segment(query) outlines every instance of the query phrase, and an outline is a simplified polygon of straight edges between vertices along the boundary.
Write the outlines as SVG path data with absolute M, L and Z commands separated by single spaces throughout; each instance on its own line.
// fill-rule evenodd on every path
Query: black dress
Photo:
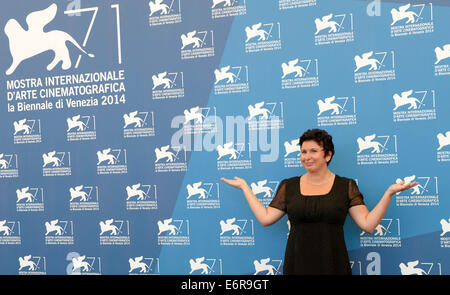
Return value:
M 354 180 L 336 175 L 330 193 L 324 195 L 310 196 L 303 196 L 300 191 L 300 177 L 294 177 L 283 180 L 280 184 L 276 194 L 269 206 L 282 210 L 287 212 L 290 225 L 290 230 L 285 255 L 283 270 L 283 275 L 351 275 L 351 269 L 344 237 L 343 227 L 348 210 L 352 206 L 364 204 L 362 196 Z

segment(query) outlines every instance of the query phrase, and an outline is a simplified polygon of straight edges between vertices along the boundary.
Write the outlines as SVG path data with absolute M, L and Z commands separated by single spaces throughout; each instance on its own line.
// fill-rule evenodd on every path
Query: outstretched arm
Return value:
M 357 225 L 364 231 L 368 233 L 372 233 L 381 221 L 383 217 L 386 212 L 392 197 L 394 194 L 411 188 L 418 184 L 418 182 L 406 183 L 402 182 L 400 183 L 391 185 L 386 191 L 378 203 L 373 210 L 369 212 L 368 208 L 364 205 L 360 205 L 354 206 L 349 209 L 349 213 L 352 218 Z
M 269 226 L 276 222 L 284 216 L 285 212 L 281 210 L 271 207 L 270 206 L 266 208 L 258 199 L 248 185 L 244 179 L 238 177 L 234 177 L 234 179 L 227 179 L 222 176 L 221 180 L 230 185 L 234 187 L 242 190 L 250 208 L 259 222 L 264 226 Z

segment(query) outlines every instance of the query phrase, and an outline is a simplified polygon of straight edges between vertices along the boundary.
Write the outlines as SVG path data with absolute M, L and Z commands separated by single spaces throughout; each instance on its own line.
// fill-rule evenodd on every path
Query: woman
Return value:
M 283 274 L 352 274 L 344 238 L 343 227 L 347 213 L 351 216 L 355 223 L 365 232 L 372 233 L 382 219 L 394 194 L 401 191 L 409 189 L 419 183 L 400 183 L 394 184 L 389 187 L 373 210 L 369 212 L 354 180 L 336 175 L 327 168 L 334 154 L 334 147 L 331 136 L 325 130 L 313 129 L 305 132 L 300 138 L 301 161 L 307 173 L 299 177 L 293 177 L 282 181 L 277 190 L 275 197 L 267 208 L 263 206 L 249 187 L 244 179 L 235 176 L 233 180 L 221 178 L 225 183 L 242 190 L 250 207 L 258 221 L 265 227 L 278 221 L 287 213 L 291 227 L 285 253 Z

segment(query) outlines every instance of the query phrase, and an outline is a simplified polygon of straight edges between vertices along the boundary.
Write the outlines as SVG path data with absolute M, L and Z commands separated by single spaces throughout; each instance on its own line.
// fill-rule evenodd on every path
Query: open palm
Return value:
M 409 189 L 419 184 L 418 182 L 412 182 L 406 183 L 403 181 L 400 182 L 392 185 L 387 189 L 393 194 L 398 193 L 405 190 Z
M 245 185 L 247 185 L 246 181 L 243 179 L 238 177 L 234 177 L 234 179 L 227 179 L 223 177 L 222 176 L 221 180 L 230 185 L 236 188 L 241 189 L 245 187 Z

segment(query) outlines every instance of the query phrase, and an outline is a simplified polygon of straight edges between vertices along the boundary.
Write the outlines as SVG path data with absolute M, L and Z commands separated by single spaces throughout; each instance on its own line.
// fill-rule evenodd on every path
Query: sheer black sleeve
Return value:
M 349 208 L 353 206 L 360 205 L 365 205 L 364 201 L 363 200 L 363 196 L 359 190 L 357 185 L 355 181 L 351 179 L 350 178 L 348 191 L 349 193 L 348 197 L 349 199 Z
M 286 204 L 286 183 L 287 183 L 286 179 L 282 181 L 278 187 L 275 196 L 269 205 L 270 206 L 276 208 L 285 212 L 287 211 Z

